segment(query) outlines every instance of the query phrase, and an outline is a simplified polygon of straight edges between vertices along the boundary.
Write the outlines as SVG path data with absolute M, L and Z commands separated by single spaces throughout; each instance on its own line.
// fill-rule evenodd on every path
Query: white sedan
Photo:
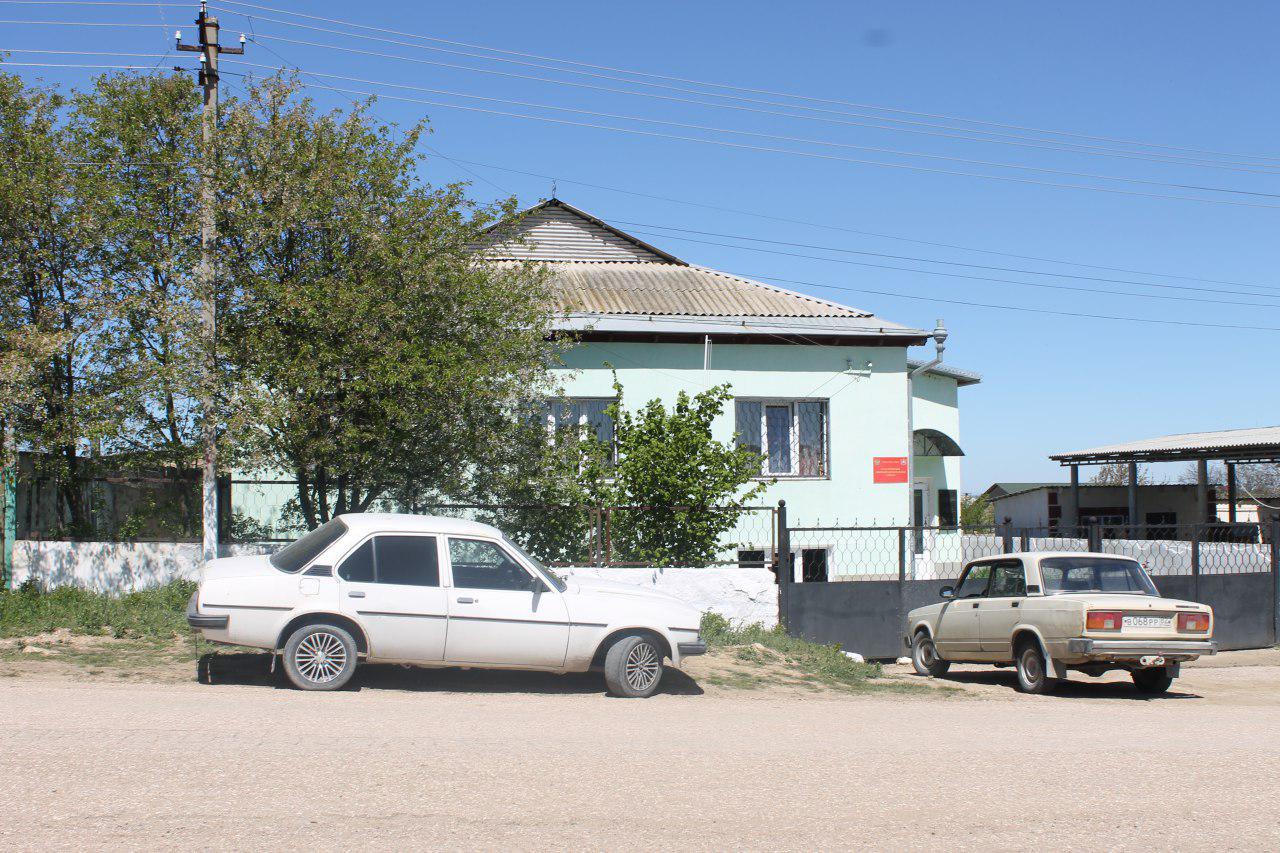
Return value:
M 562 580 L 490 525 L 455 519 L 394 514 L 347 514 L 329 521 L 274 554 L 216 559 L 207 563 L 188 608 L 188 622 L 210 641 L 266 649 L 281 654 L 289 679 L 302 690 L 335 690 L 350 681 L 359 660 L 437 667 L 450 666 L 568 672 L 602 670 L 610 694 L 645 698 L 656 691 L 667 658 L 677 667 L 684 657 L 707 651 L 699 635 L 700 612 L 675 598 L 635 585 L 578 577 Z

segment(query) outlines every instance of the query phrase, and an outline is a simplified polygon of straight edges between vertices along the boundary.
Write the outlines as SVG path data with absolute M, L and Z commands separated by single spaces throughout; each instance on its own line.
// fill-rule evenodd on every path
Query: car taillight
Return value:
M 1210 618 L 1208 614 L 1202 613 L 1178 613 L 1178 631 L 1188 633 L 1204 633 L 1209 630 Z
M 1122 626 L 1122 613 L 1118 611 L 1089 611 L 1086 616 L 1086 629 L 1093 631 L 1120 631 Z

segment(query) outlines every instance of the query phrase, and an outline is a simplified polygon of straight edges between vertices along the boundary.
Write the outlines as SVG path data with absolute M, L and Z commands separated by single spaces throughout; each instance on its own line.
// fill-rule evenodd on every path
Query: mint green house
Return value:
M 672 402 L 681 389 L 693 393 L 721 383 L 730 384 L 735 400 L 714 428 L 719 438 L 747 443 L 765 455 L 760 477 L 775 480 L 764 500 L 772 505 L 785 498 L 792 526 L 902 526 L 914 524 L 943 527 L 958 524 L 961 475 L 959 388 L 981 381 L 978 375 L 940 364 L 909 380 L 909 372 L 923 363 L 909 352 L 929 341 L 929 332 L 885 320 L 868 312 L 685 262 L 555 198 L 530 209 L 513 229 L 497 232 L 485 254 L 495 263 L 535 260 L 554 267 L 562 329 L 573 332 L 579 341 L 566 356 L 563 371 L 564 405 L 553 407 L 552 419 L 590 425 L 607 440 L 613 428 L 603 410 L 612 398 L 612 368 L 633 404 L 656 398 Z M 759 565 L 771 558 L 768 525 L 759 525 L 735 535 L 736 560 L 743 565 Z M 827 555 L 819 542 L 797 558 L 797 579 L 827 579 Z M 908 388 L 912 389 L 914 440 L 908 440 Z M 907 453 L 913 454 L 911 482 L 907 478 Z

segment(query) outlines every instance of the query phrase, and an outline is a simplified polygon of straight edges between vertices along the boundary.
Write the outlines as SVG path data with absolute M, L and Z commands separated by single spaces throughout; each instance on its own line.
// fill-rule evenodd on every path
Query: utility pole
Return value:
M 201 53 L 198 81 L 203 89 L 202 137 L 199 196 L 200 200 L 201 255 L 197 276 L 201 306 L 201 321 L 204 350 L 201 390 L 203 463 L 202 470 L 202 559 L 207 562 L 218 557 L 218 514 L 217 499 L 215 389 L 217 378 L 216 349 L 216 265 L 214 255 L 217 236 L 216 226 L 215 149 L 218 103 L 218 61 L 220 54 L 243 55 L 245 36 L 241 35 L 239 48 L 230 48 L 219 45 L 219 21 L 208 14 L 206 1 L 202 0 L 196 23 L 199 42 L 195 45 L 182 45 L 180 30 L 175 34 L 176 50 Z

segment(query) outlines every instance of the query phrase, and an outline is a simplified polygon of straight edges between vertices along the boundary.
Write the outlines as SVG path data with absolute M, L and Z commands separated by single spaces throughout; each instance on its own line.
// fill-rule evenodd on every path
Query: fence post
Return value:
M 1001 527 L 1001 545 L 1003 553 L 1013 553 L 1013 539 L 1011 527 L 1005 525 Z
M 1094 523 L 1089 525 L 1088 530 L 1088 550 L 1093 553 L 1101 552 L 1101 529 L 1099 524 Z
M 3 544 L 0 556 L 0 590 L 11 589 L 13 584 L 13 561 L 14 541 L 16 537 L 16 492 L 17 466 L 0 468 L 0 499 L 3 503 L 3 522 L 0 526 L 0 533 L 3 537 Z
M 898 546 L 898 579 L 900 586 L 906 580 L 907 566 L 907 553 L 906 528 L 899 527 L 897 532 Z
M 788 617 L 789 589 L 793 572 L 790 562 L 790 540 L 785 499 L 778 502 L 777 519 L 777 549 L 774 556 L 776 566 L 778 585 L 778 604 L 779 610 L 778 621 L 783 630 L 787 629 Z
M 1025 528 L 1024 528 L 1020 536 L 1020 550 L 1025 553 L 1030 551 L 1029 536 Z
M 1280 643 L 1280 517 L 1272 520 L 1270 544 L 1271 568 L 1273 579 L 1273 620 L 1274 624 L 1273 643 Z
M 1192 580 L 1192 599 L 1199 602 L 1200 552 L 1200 544 L 1201 524 L 1194 524 L 1192 528 L 1191 566 Z

